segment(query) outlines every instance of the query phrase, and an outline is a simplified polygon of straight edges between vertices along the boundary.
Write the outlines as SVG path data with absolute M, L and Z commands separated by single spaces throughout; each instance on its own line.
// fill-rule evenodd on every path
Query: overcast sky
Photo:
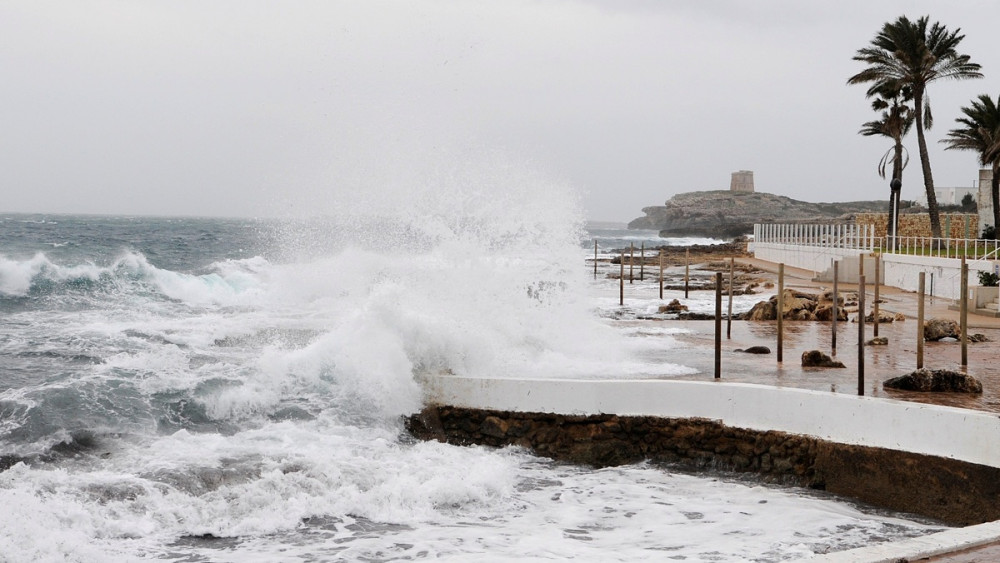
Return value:
M 495 153 L 577 189 L 588 219 L 626 221 L 682 191 L 728 189 L 731 171 L 754 170 L 756 189 L 812 202 L 887 198 L 888 189 L 874 169 L 890 141 L 858 136 L 860 124 L 874 118 L 861 86 L 846 86 L 846 79 L 863 67 L 850 59 L 886 22 L 904 14 L 914 19 L 925 14 L 967 35 L 959 49 L 983 66 L 984 80 L 933 83 L 929 89 L 936 124 L 928 136 L 936 185 L 972 187 L 978 178 L 976 155 L 944 150 L 938 142 L 953 125 L 960 107 L 981 93 L 1000 95 L 1000 50 L 995 39 L 1000 7 L 994 0 L 941 2 L 909 1 L 530 1 L 380 1 L 255 2 L 237 1 L 0 2 L 0 211 L 17 212 L 243 216 L 322 211 L 308 206 L 309 194 L 339 190 L 352 183 L 377 183 L 388 171 L 428 157 L 447 169 L 449 154 Z M 915 134 L 906 140 L 913 159 L 904 174 L 903 199 L 916 199 L 922 189 Z

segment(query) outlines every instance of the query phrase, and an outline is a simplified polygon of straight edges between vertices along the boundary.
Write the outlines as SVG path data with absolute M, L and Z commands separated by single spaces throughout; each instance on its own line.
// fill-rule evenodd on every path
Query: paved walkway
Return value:
M 915 560 L 930 563 L 991 563 L 1000 562 L 1000 543 L 993 543 L 982 546 L 927 558 Z M 909 319 L 917 319 L 918 297 L 916 293 L 889 286 L 879 286 L 880 299 L 886 301 L 879 306 L 886 310 L 903 314 Z M 814 271 L 785 266 L 785 287 L 815 291 L 821 288 L 828 289 L 831 284 L 813 281 Z M 939 318 L 960 322 L 960 312 L 951 308 L 958 303 L 954 300 L 939 298 L 926 298 L 924 314 L 925 319 Z M 1000 318 L 969 314 L 968 321 L 970 335 L 975 330 L 1000 331 Z M 776 278 L 778 267 L 774 263 L 754 258 L 737 258 L 737 262 L 753 266 L 758 269 L 773 274 Z M 999 356 L 995 353 L 996 344 L 987 343 L 988 349 L 980 351 L 980 356 Z M 856 290 L 856 284 L 840 284 L 844 291 Z M 874 286 L 868 285 L 866 295 L 873 296 Z
M 917 319 L 918 300 L 916 292 L 908 291 L 893 287 L 883 285 L 879 286 L 880 298 L 887 302 L 879 305 L 885 309 L 902 313 L 909 318 Z M 939 297 L 925 297 L 925 319 L 940 318 L 959 321 L 959 311 L 950 309 L 958 301 Z M 786 287 L 805 288 L 830 288 L 830 282 L 813 282 L 814 271 L 785 266 Z M 968 316 L 969 328 L 1000 329 L 1000 318 L 970 314 Z M 778 267 L 775 263 L 754 258 L 737 258 L 736 262 L 750 265 L 776 276 Z M 856 290 L 857 284 L 838 284 L 843 291 L 851 291 Z M 869 284 L 866 291 L 869 296 L 873 295 L 873 285 Z

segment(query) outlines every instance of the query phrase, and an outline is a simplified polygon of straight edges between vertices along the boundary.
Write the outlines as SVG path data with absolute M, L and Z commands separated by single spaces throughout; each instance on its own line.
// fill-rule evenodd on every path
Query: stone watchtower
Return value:
M 746 192 L 750 193 L 754 192 L 754 188 L 753 171 L 741 170 L 733 173 L 731 181 L 730 190 L 734 192 Z
M 992 176 L 992 170 L 988 168 L 979 170 L 979 178 L 977 199 L 979 220 L 979 228 L 982 229 L 987 226 L 992 226 L 994 221 L 991 190 Z

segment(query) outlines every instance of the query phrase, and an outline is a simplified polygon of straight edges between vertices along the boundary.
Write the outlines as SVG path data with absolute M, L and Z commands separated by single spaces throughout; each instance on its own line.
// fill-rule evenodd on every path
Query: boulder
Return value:
M 710 313 L 705 313 L 682 311 L 678 316 L 680 320 L 714 320 L 715 318 L 714 314 Z
M 948 337 L 957 338 L 961 335 L 958 323 L 954 321 L 936 318 L 925 321 L 923 331 L 924 339 L 928 341 L 937 341 Z
M 816 295 L 799 292 L 786 288 L 783 292 L 783 318 L 793 320 L 816 320 L 814 312 L 817 307 Z M 777 296 L 773 296 L 767 301 L 758 302 L 744 317 L 748 320 L 777 320 Z
M 879 312 L 879 324 L 885 324 L 892 323 L 896 319 L 896 315 L 893 313 L 881 310 Z M 866 323 L 874 323 L 875 318 L 874 315 L 874 310 L 865 317 Z
M 881 346 L 888 345 L 888 338 L 883 336 L 875 337 L 868 341 L 865 345 L 874 346 Z
M 821 293 L 818 297 L 818 301 L 821 303 L 833 303 L 833 294 L 832 290 L 826 290 Z M 844 297 L 839 295 L 838 300 L 838 305 L 842 306 L 844 303 Z
M 745 316 L 746 320 L 757 321 L 772 320 L 776 320 L 776 300 L 775 300 L 757 302 Z
M 804 367 L 828 367 L 843 368 L 847 367 L 842 362 L 835 360 L 818 350 L 811 350 L 802 353 L 801 364 Z
M 789 318 L 793 320 L 798 320 L 807 321 L 816 320 L 814 313 L 807 309 L 800 309 L 791 311 L 785 315 L 785 318 Z
M 783 292 L 783 306 L 785 318 L 789 318 L 790 315 L 794 315 L 799 311 L 805 310 L 811 312 L 817 307 L 816 296 L 799 292 L 787 288 Z
M 982 393 L 982 384 L 978 379 L 970 375 L 943 369 L 933 370 L 923 368 L 909 374 L 887 380 L 883 384 L 884 388 L 924 392 L 948 392 L 971 393 L 975 394 Z
M 975 333 L 968 336 L 968 341 L 974 343 L 987 342 L 991 341 L 986 335 L 979 333 Z
M 666 305 L 661 305 L 658 310 L 661 313 L 677 313 L 688 310 L 688 307 L 686 305 L 682 305 L 677 299 L 674 299 Z
M 814 312 L 815 319 L 821 321 L 831 321 L 833 316 L 833 309 L 832 305 L 818 305 Z M 839 307 L 837 311 L 838 321 L 848 321 L 848 316 L 847 312 L 843 307 Z
M 738 352 L 753 354 L 770 354 L 771 352 L 769 348 L 765 346 L 752 346 L 745 349 L 737 349 L 733 351 Z

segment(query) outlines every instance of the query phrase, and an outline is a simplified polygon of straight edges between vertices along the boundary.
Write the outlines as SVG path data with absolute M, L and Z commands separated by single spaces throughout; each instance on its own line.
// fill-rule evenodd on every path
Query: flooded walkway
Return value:
M 731 328 L 731 338 L 722 340 L 722 380 L 853 394 L 858 394 L 858 324 L 853 322 L 838 322 L 837 327 L 837 347 L 835 358 L 845 364 L 846 368 L 809 368 L 801 366 L 801 354 L 809 349 L 831 354 L 833 324 L 829 322 L 784 320 L 783 362 L 776 361 L 776 321 L 733 321 Z M 968 373 L 982 380 L 984 390 L 983 395 L 911 392 L 883 389 L 882 381 L 915 371 L 918 333 L 916 293 L 880 285 L 880 311 L 904 314 L 905 320 L 879 325 L 879 336 L 889 337 L 887 346 L 864 346 L 864 395 L 996 412 L 1000 411 L 1000 319 L 969 314 L 969 334 L 982 333 L 989 341 L 968 344 Z M 672 335 L 683 347 L 681 363 L 699 371 L 695 374 L 669 377 L 692 380 L 712 380 L 714 375 L 714 321 L 652 320 L 620 320 L 619 325 L 642 324 L 684 329 L 685 333 Z M 941 342 L 924 342 L 924 368 L 961 371 L 961 343 L 949 338 Z M 831 284 L 812 281 L 814 272 L 785 267 L 785 287 L 815 294 L 831 288 Z M 927 297 L 925 303 L 924 319 L 938 318 L 959 321 L 959 312 L 950 308 L 956 304 L 955 300 Z M 656 299 L 657 284 L 649 276 L 645 282 L 636 282 L 626 289 L 626 297 Z M 762 278 L 776 281 L 777 264 L 745 257 L 736 262 L 756 267 Z M 714 291 L 690 291 L 690 299 L 685 300 L 681 291 L 679 302 L 690 301 L 692 305 L 714 299 Z M 772 354 L 754 355 L 734 351 L 753 346 L 768 346 Z M 769 293 L 740 297 L 754 302 L 765 300 L 774 293 L 772 288 Z M 869 311 L 874 297 L 874 287 L 870 284 L 865 292 Z M 857 285 L 841 283 L 841 293 L 857 292 Z M 873 338 L 874 326 L 866 322 L 864 341 Z M 675 291 L 664 299 L 677 298 Z

